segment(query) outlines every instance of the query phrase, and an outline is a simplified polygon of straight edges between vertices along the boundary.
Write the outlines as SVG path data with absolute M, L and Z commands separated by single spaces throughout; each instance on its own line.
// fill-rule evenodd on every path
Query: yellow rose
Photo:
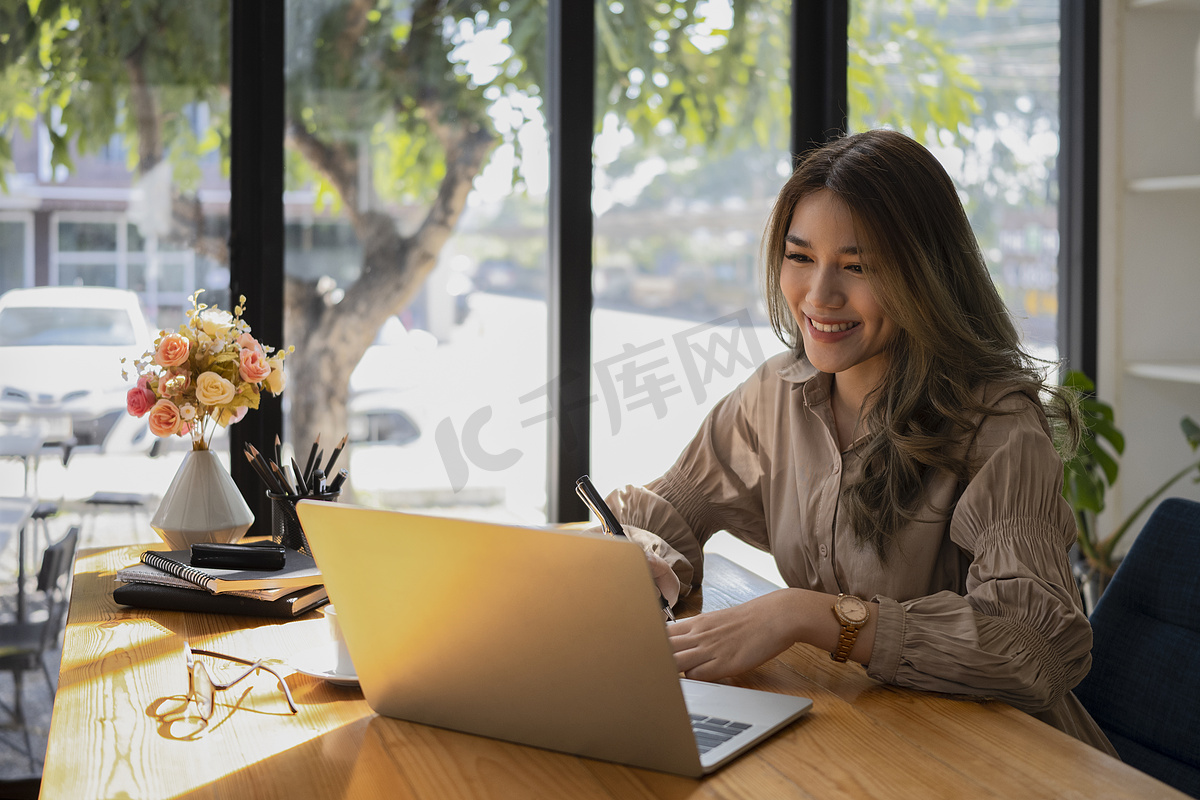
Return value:
M 230 381 L 213 372 L 209 371 L 201 374 L 196 382 L 196 394 L 198 401 L 202 404 L 210 407 L 224 405 L 232 401 L 235 394 L 235 387 Z
M 278 395 L 284 390 L 286 383 L 286 377 L 283 370 L 283 355 L 281 354 L 275 357 L 270 358 L 267 362 L 271 369 L 270 373 L 264 380 L 264 384 L 267 390 L 273 394 Z

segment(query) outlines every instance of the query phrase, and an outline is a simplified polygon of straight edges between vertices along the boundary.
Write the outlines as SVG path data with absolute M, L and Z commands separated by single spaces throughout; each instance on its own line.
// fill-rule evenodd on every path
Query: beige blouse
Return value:
M 1061 494 L 1062 468 L 1041 409 L 1023 392 L 992 387 L 983 391 L 984 404 L 1016 414 L 983 417 L 968 448 L 977 472 L 965 487 L 944 471 L 930 476 L 919 519 L 899 530 L 883 564 L 871 546 L 860 546 L 839 507 L 842 488 L 861 475 L 861 438 L 840 452 L 830 404 L 830 375 L 818 372 L 807 360 L 785 352 L 768 360 L 745 382 L 716 405 L 672 469 L 645 487 L 626 486 L 608 499 L 620 521 L 658 534 L 649 544 L 671 563 L 686 591 L 702 582 L 704 541 L 721 529 L 773 554 L 786 584 L 829 593 L 847 592 L 879 602 L 877 630 L 868 674 L 880 682 L 927 690 L 1001 699 L 1115 756 L 1113 748 L 1070 691 L 1089 671 L 1092 635 L 1066 555 L 1077 530 L 1071 510 Z M 948 519 L 939 519 L 938 509 L 954 508 Z

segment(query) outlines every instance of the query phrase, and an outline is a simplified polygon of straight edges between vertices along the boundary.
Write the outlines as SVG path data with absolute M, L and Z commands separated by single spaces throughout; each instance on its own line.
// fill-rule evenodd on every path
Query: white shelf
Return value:
M 1190 363 L 1133 362 L 1126 365 L 1126 370 L 1129 374 L 1137 377 L 1181 383 L 1200 384 L 1200 364 Z
M 1134 10 L 1141 9 L 1154 9 L 1176 11 L 1200 11 L 1200 0 L 1129 0 L 1129 7 Z
M 1172 176 L 1136 179 L 1129 181 L 1128 186 L 1129 190 L 1135 192 L 1189 191 L 1200 190 L 1200 175 L 1184 175 L 1180 176 Z

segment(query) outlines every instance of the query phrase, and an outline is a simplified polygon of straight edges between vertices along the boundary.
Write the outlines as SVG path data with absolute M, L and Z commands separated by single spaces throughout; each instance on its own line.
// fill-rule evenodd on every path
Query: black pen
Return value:
M 584 475 L 576 481 L 576 493 L 596 515 L 606 533 L 615 538 L 629 539 L 619 521 L 595 488 L 588 475 Z M 669 603 L 660 591 L 660 604 L 665 615 L 671 621 L 675 621 L 675 617 Z

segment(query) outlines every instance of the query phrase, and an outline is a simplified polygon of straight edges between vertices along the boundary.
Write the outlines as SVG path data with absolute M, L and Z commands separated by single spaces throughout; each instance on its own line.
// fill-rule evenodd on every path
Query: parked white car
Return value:
M 51 439 L 74 438 L 76 446 L 95 446 L 125 450 L 151 446 L 145 423 L 128 425 L 125 396 L 132 383 L 122 378 L 122 356 L 131 375 L 133 361 L 151 347 L 152 337 L 135 292 L 110 288 L 73 286 L 14 289 L 0 296 L 0 423 L 11 426 L 41 422 Z

